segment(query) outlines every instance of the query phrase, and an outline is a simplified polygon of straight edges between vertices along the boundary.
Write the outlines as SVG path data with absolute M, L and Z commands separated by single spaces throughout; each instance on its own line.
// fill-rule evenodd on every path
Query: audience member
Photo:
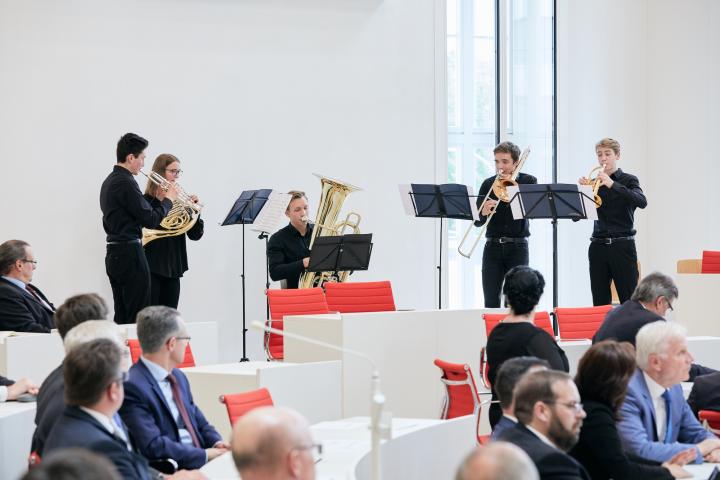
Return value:
M 569 371 L 568 361 L 564 352 L 550 335 L 533 324 L 535 309 L 542 295 L 545 283 L 542 275 L 538 271 L 526 266 L 513 267 L 506 275 L 503 286 L 503 293 L 510 312 L 492 331 L 487 342 L 488 378 L 492 386 L 495 384 L 497 371 L 507 359 L 522 356 L 533 356 L 546 360 L 554 370 Z M 490 423 L 493 428 L 503 415 L 497 403 L 493 403 L 489 410 Z M 492 388 L 492 399 L 497 400 L 497 391 Z
M 696 417 L 701 410 L 720 410 L 720 372 L 710 374 L 699 376 L 694 381 L 692 389 L 688 398 L 688 404 Z
M 533 462 L 523 450 L 513 444 L 505 442 L 494 442 L 488 445 L 476 448 L 462 463 L 456 475 L 455 480 L 539 480 L 539 474 Z
M 549 370 L 529 373 L 521 378 L 514 391 L 515 413 L 518 420 L 518 424 L 502 433 L 498 440 L 510 442 L 522 448 L 535 464 L 541 478 L 584 479 L 590 479 L 589 475 L 579 463 L 565 452 L 571 449 L 577 441 L 585 413 L 576 387 L 570 376 L 564 372 Z
M 494 385 L 503 415 L 492 431 L 491 439 L 495 440 L 505 429 L 513 427 L 517 422 L 514 412 L 513 391 L 518 381 L 525 373 L 530 372 L 549 369 L 549 365 L 547 361 L 531 356 L 524 356 L 509 359 L 505 361 L 498 371 Z
M 703 459 L 710 462 L 720 462 L 720 440 L 703 428 L 693 414 L 684 398 L 680 382 L 687 380 L 692 359 L 687 347 L 684 327 L 674 322 L 657 321 L 643 326 L 636 336 L 636 361 L 638 366 L 629 383 L 625 400 L 620 410 L 619 432 L 626 451 L 641 457 L 659 462 L 665 462 L 686 449 L 693 448 L 696 453 L 695 462 L 702 463 Z
M 54 307 L 40 290 L 31 284 L 33 274 L 37 264 L 31 247 L 28 243 L 21 240 L 8 240 L 0 245 L 0 331 L 36 332 L 49 333 L 54 326 L 53 319 Z
M 20 480 L 123 480 L 112 462 L 102 456 L 82 448 L 68 448 L 57 450 L 43 459 L 41 464 L 32 468 Z
M 669 479 L 691 476 L 681 466 L 695 459 L 694 449 L 682 451 L 663 464 L 624 453 L 616 425 L 620 408 L 623 402 L 628 384 L 636 369 L 635 352 L 631 344 L 625 342 L 621 343 L 611 340 L 606 340 L 593 345 L 580 360 L 575 380 L 586 414 L 577 444 L 570 452 L 587 470 L 594 480 L 636 478 Z
M 0 375 L 0 403 L 10 400 L 16 400 L 21 395 L 28 393 L 35 396 L 38 392 L 38 387 L 31 380 L 24 378 L 16 382 Z
M 196 469 L 225 452 L 229 447 L 195 404 L 185 375 L 175 367 L 183 362 L 186 347 L 190 339 L 180 313 L 173 308 L 162 306 L 153 306 L 142 309 L 137 316 L 137 335 L 143 352 L 141 358 L 130 370 L 130 377 L 125 386 L 126 396 L 120 414 L 131 431 L 141 453 L 151 460 L 169 458 L 175 460 L 181 468 Z
M 243 480 L 311 480 L 315 478 L 315 464 L 321 453 L 320 445 L 314 444 L 306 419 L 294 410 L 282 407 L 261 407 L 251 411 L 239 419 L 234 426 L 231 443 L 233 459 L 240 475 Z

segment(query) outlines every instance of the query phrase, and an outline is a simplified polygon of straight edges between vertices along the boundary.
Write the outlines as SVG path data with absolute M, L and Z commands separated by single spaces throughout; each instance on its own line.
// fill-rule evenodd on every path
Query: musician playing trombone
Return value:
M 597 210 L 598 218 L 595 222 L 588 253 L 591 287 L 594 306 L 611 304 L 611 282 L 614 280 L 620 303 L 629 300 L 638 283 L 637 253 L 634 238 L 634 212 L 636 208 L 646 208 L 647 201 L 636 176 L 626 173 L 616 166 L 620 156 L 620 145 L 618 141 L 610 138 L 604 138 L 597 143 L 595 149 L 599 165 L 597 174 L 594 178 L 580 177 L 579 184 L 599 186 L 597 193 L 600 205 Z
M 269 274 L 273 281 L 286 281 L 285 288 L 298 288 L 300 276 L 308 266 L 310 253 L 309 245 L 312 237 L 313 225 L 309 223 L 309 205 L 305 193 L 301 191 L 290 191 L 291 199 L 285 212 L 289 220 L 289 224 L 272 235 L 268 242 L 268 252 Z
M 496 180 L 510 179 L 519 163 L 521 153 L 519 147 L 510 141 L 499 143 L 493 150 L 497 174 L 484 180 L 480 188 L 476 206 L 483 209 L 479 212 L 480 219 L 476 226 L 482 226 L 494 210 L 486 231 L 486 243 L 483 251 L 482 270 L 482 278 L 485 308 L 499 308 L 502 283 L 506 273 L 512 268 L 519 265 L 528 265 L 529 261 L 528 238 L 529 234 L 529 220 L 514 220 L 508 203 L 499 201 L 492 192 L 489 198 L 485 199 Z M 520 172 L 515 180 L 519 184 L 534 184 L 538 181 L 534 176 Z

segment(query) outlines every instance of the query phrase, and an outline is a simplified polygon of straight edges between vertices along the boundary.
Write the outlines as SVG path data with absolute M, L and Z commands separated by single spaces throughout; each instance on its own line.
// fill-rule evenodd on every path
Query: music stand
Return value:
M 242 271 L 241 275 L 242 283 L 242 326 L 243 348 L 241 362 L 245 362 L 249 361 L 246 355 L 246 337 L 248 329 L 246 327 L 246 296 L 245 273 L 245 225 L 253 223 L 267 201 L 272 191 L 271 189 L 260 189 L 256 190 L 246 190 L 241 193 L 223 222 L 222 221 L 221 226 L 242 224 Z
M 318 272 L 331 271 L 335 273 L 342 271 L 368 270 L 369 263 L 372 250 L 372 233 L 366 234 L 352 234 L 316 237 L 311 250 L 309 263 L 307 271 L 312 272 Z
M 473 195 L 467 186 L 459 184 L 410 184 L 411 189 L 409 193 L 412 203 L 415 217 L 422 218 L 440 218 L 439 249 L 439 263 L 437 267 L 438 273 L 438 308 L 442 310 L 442 256 L 443 218 L 465 220 L 478 220 L 477 212 L 474 208 L 470 199 Z

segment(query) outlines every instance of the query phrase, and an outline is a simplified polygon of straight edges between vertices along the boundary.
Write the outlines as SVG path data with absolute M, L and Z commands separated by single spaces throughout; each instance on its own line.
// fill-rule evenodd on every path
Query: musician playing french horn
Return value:
M 180 279 L 188 269 L 186 237 L 197 242 L 204 234 L 204 222 L 198 215 L 196 221 L 187 231 L 176 235 L 170 235 L 155 239 L 143 244 L 151 275 L 150 305 L 162 305 L 177 309 L 179 301 L 180 289 Z M 175 184 L 181 173 L 180 162 L 176 156 L 169 154 L 161 154 L 155 159 L 152 170 L 171 184 Z M 167 195 L 164 189 L 148 178 L 144 198 L 154 207 L 160 205 Z M 200 203 L 197 195 L 189 195 L 189 200 L 196 204 Z
M 482 270 L 482 278 L 485 308 L 499 308 L 502 284 L 505 274 L 512 268 L 519 265 L 529 265 L 528 235 L 529 236 L 529 220 L 514 220 L 509 203 L 498 200 L 491 190 L 495 181 L 509 179 L 519 164 L 521 151 L 518 146 L 511 142 L 507 141 L 499 144 L 493 150 L 496 170 L 498 174 L 488 178 L 481 185 L 476 206 L 483 209 L 479 212 L 480 221 L 475 224 L 481 227 L 492 213 L 486 232 L 486 243 L 483 251 Z M 515 180 L 519 184 L 534 184 L 538 181 L 534 176 L 520 172 Z M 491 197 L 485 199 L 489 192 Z
M 597 174 L 593 178 L 581 177 L 578 182 L 582 185 L 592 185 L 597 188 L 598 206 L 597 210 L 598 218 L 595 222 L 588 253 L 591 287 L 594 306 L 611 304 L 611 282 L 614 280 L 620 303 L 629 300 L 638 283 L 637 253 L 634 238 L 634 212 L 636 208 L 646 208 L 647 201 L 636 176 L 624 172 L 616 166 L 620 156 L 620 145 L 618 141 L 610 138 L 604 138 L 597 143 L 595 149 L 599 165 Z
M 305 193 L 301 191 L 290 191 L 291 199 L 285 212 L 289 220 L 289 224 L 272 235 L 268 242 L 268 258 L 270 278 L 274 281 L 286 281 L 286 288 L 298 288 L 299 279 L 301 275 L 309 265 L 310 245 L 313 229 L 313 225 L 309 223 L 309 205 Z
M 139 174 L 144 165 L 147 140 L 133 133 L 127 133 L 120 138 L 117 145 L 115 166 L 102 185 L 100 193 L 100 205 L 103 215 L 103 222 L 107 243 L 105 263 L 113 294 L 114 304 L 114 321 L 119 324 L 134 323 L 137 312 L 148 305 L 150 301 L 150 273 L 146 257 L 141 244 L 142 228 L 158 228 L 161 222 L 171 209 L 173 201 L 177 199 L 177 191 L 171 184 L 164 194 L 165 198 L 153 207 L 143 196 L 137 183 L 133 177 Z

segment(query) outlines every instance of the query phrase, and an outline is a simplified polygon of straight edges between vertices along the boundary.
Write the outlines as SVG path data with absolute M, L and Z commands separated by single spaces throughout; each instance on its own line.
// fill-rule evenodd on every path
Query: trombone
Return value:
M 501 172 L 498 173 L 490 189 L 483 199 L 478 211 L 480 215 L 488 199 L 491 200 L 490 195 L 493 193 L 498 200 L 506 203 L 511 200 L 507 191 L 507 187 L 518 185 L 516 179 L 530 152 L 529 146 L 522 153 L 518 162 L 509 179 L 501 179 Z M 480 241 L 485 235 L 488 226 L 497 209 L 497 207 L 487 215 L 485 223 L 476 231 L 476 237 L 468 251 L 464 251 L 463 248 L 474 226 L 474 222 L 471 222 L 462 239 L 457 249 L 459 254 L 468 259 L 472 256 Z

